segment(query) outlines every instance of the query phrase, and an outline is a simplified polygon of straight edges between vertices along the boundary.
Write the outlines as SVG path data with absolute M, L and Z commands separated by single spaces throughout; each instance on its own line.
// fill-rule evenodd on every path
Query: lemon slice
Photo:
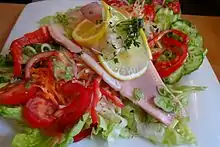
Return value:
M 73 39 L 79 43 L 84 46 L 90 47 L 91 46 L 102 38 L 106 32 L 108 26 L 108 20 L 110 17 L 108 9 L 108 5 L 103 2 L 102 3 L 102 4 L 104 11 L 103 21 L 99 24 L 95 24 L 89 20 L 86 19 L 79 23 L 73 31 L 72 34 Z
M 152 58 L 150 50 L 148 46 L 146 37 L 144 32 L 141 28 L 140 31 L 140 35 L 137 41 L 140 43 L 139 47 L 135 46 L 132 44 L 130 48 L 126 50 L 118 52 L 116 57 L 114 52 L 117 52 L 116 48 L 121 48 L 119 47 L 122 42 L 118 41 L 116 38 L 118 37 L 116 32 L 112 33 L 112 28 L 111 24 L 115 25 L 116 24 L 121 21 L 126 20 L 127 18 L 113 8 L 111 8 L 110 15 L 111 19 L 110 17 L 109 23 L 110 22 L 106 35 L 106 43 L 102 50 L 102 54 L 97 56 L 99 57 L 98 58 L 103 67 L 114 77 L 120 80 L 129 80 L 134 79 L 144 74 L 147 69 L 148 65 L 148 61 Z

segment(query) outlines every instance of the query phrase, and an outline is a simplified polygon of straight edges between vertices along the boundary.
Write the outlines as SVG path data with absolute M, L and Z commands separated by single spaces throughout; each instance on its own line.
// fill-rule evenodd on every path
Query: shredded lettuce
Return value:
M 177 106 L 176 103 L 174 99 L 170 96 L 170 92 L 178 99 L 183 107 L 187 106 L 188 105 L 189 97 L 191 93 L 197 92 L 205 90 L 206 87 L 198 86 L 190 86 L 182 85 L 184 86 L 167 85 L 169 91 L 168 91 L 164 88 L 157 90 L 159 91 L 159 95 L 155 98 L 154 97 L 154 102 L 156 106 L 162 109 L 166 112 L 173 112 L 177 113 L 180 112 L 180 108 L 178 104 Z
M 10 82 L 11 79 L 13 75 L 13 61 L 11 55 L 0 55 L 0 83 L 5 83 Z
M 66 66 L 64 63 L 54 59 L 53 61 L 54 65 L 53 63 L 54 67 L 53 66 L 54 70 L 54 77 L 55 75 L 56 79 L 59 79 L 60 81 L 60 79 L 68 81 L 69 80 L 73 79 L 73 72 L 72 72 L 73 70 L 71 66 Z
M 13 139 L 12 143 L 12 147 L 45 147 L 52 146 L 53 144 L 53 139 L 52 137 L 48 137 L 43 135 L 42 134 L 39 129 L 25 128 L 24 127 L 24 131 L 25 132 L 16 134 L 14 138 Z
M 129 133 L 129 135 L 134 135 L 142 137 L 150 141 L 155 144 L 166 144 L 170 146 L 184 144 L 194 144 L 195 142 L 195 138 L 192 131 L 190 129 L 187 125 L 187 123 L 186 119 L 176 120 L 173 126 L 168 127 L 161 123 L 156 120 L 151 116 L 147 114 L 137 106 L 133 104 L 130 102 L 126 102 L 126 106 L 122 109 L 122 118 L 123 116 L 127 120 L 128 124 L 125 131 Z M 189 88 L 187 85 L 187 87 L 183 86 L 185 87 L 179 88 L 183 90 L 189 91 L 189 89 L 198 90 L 202 90 L 198 87 L 193 87 Z
M 2 118 L 10 119 L 14 119 L 20 121 L 24 120 L 22 118 L 22 108 L 20 107 L 9 107 L 1 105 L 0 106 L 0 116 L 4 117 Z
M 172 98 L 159 95 L 159 97 L 158 95 L 155 99 L 154 97 L 154 102 L 156 106 L 161 108 L 162 109 L 166 112 L 174 112 L 175 107 L 175 103 L 173 102 Z
M 39 26 L 41 26 L 53 24 L 59 24 L 63 26 L 66 33 L 66 36 L 70 38 L 71 38 L 72 28 L 69 26 L 72 26 L 68 24 L 71 24 L 74 20 L 74 18 L 67 15 L 67 14 L 69 11 L 73 11 L 76 9 L 69 9 L 68 11 L 64 12 L 58 12 L 54 15 L 52 16 L 48 16 L 41 18 L 38 22 Z
M 50 24 L 53 24 L 54 22 L 55 17 L 53 16 L 48 16 L 41 18 L 38 22 L 38 23 L 41 27 L 42 26 Z
M 81 120 L 67 133 L 66 134 L 64 138 L 64 141 L 60 144 L 56 146 L 58 147 L 66 147 L 73 142 L 73 137 L 77 135 L 83 128 L 85 124 L 89 117 L 89 113 L 87 113 L 83 115 Z
M 170 28 L 173 22 L 174 22 L 180 18 L 180 15 L 178 14 L 174 14 L 174 12 L 168 8 L 160 8 L 157 12 L 155 18 L 155 22 L 159 27 L 160 28 L 163 30 L 166 30 Z
M 0 55 L 0 65 L 1 69 L 3 67 L 12 67 L 13 63 L 12 57 L 9 53 L 8 55 Z
M 109 111 L 109 112 L 104 113 L 99 116 L 100 118 L 100 123 L 97 128 L 94 132 L 93 134 L 97 134 L 101 135 L 102 138 L 108 141 L 113 141 L 118 138 L 119 138 L 120 134 L 122 136 L 128 136 L 123 133 L 126 133 L 122 131 L 127 125 L 127 120 L 120 116 L 115 113 Z
M 64 14 L 66 13 L 58 12 L 53 16 L 48 16 L 41 18 L 38 22 L 39 25 L 42 26 L 50 24 L 57 23 L 62 24 L 64 26 L 68 25 L 68 20 L 66 15 Z
M 193 133 L 189 127 L 188 128 L 186 120 L 180 120 L 174 128 L 169 128 L 171 127 L 166 128 L 164 135 L 164 138 L 162 143 L 165 144 L 169 145 L 170 146 L 174 145 L 191 144 L 196 144 L 196 139 Z
M 0 88 L 1 88 L 5 87 L 8 83 L 5 82 L 3 83 L 0 82 Z
M 122 136 L 128 136 L 124 134 L 125 132 L 124 128 L 125 129 L 127 125 L 127 120 L 121 116 L 121 111 L 115 106 L 104 98 L 102 98 L 99 103 L 97 107 L 97 110 L 99 114 L 100 122 L 97 128 L 93 130 L 93 134 L 101 136 L 102 138 L 108 141 L 113 141 L 119 137 Z

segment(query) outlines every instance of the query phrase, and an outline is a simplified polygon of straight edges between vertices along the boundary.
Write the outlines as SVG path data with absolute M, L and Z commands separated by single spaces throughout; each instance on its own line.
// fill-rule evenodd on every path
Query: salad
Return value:
M 0 55 L 0 117 L 9 120 L 15 120 L 19 128 L 12 141 L 12 147 L 65 147 L 72 143 L 80 141 L 88 137 L 92 139 L 97 136 L 109 142 L 122 138 L 142 137 L 154 144 L 165 146 L 173 146 L 185 144 L 196 144 L 196 138 L 188 125 L 189 117 L 186 108 L 189 102 L 189 97 L 191 93 L 206 90 L 204 86 L 195 86 L 181 85 L 177 82 L 184 76 L 198 69 L 202 63 L 207 51 L 203 49 L 203 40 L 195 26 L 191 22 L 181 19 L 180 3 L 175 0 L 105 0 L 98 2 L 92 2 L 85 5 L 72 8 L 64 12 L 58 12 L 52 16 L 47 16 L 38 21 L 39 29 L 25 34 L 11 43 L 10 52 L 6 55 Z

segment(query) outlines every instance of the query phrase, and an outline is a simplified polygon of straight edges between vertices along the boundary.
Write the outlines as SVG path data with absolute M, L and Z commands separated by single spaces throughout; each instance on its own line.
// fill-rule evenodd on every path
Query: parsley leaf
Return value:
M 120 23 L 116 25 L 117 29 L 122 33 L 123 39 L 124 47 L 126 50 L 131 48 L 132 43 L 135 47 L 139 47 L 140 46 L 140 42 L 137 41 L 140 35 L 140 29 L 143 28 L 143 19 L 137 18 L 132 18 L 132 19 L 120 22 Z

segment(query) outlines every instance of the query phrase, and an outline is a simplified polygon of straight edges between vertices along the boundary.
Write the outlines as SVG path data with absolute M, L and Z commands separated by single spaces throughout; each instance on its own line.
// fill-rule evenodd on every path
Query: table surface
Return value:
M 220 80 L 220 50 L 219 46 L 220 40 L 220 28 L 219 30 L 220 24 L 220 17 L 201 16 L 183 15 L 183 18 L 189 20 L 194 24 L 196 25 L 201 35 L 203 36 L 204 40 L 204 47 L 209 49 L 208 50 L 208 56 L 207 54 L 208 59 L 212 66 L 219 80 Z M 1 17 L 0 26 L 0 51 L 3 46 L 8 36 L 20 13 L 26 5 L 18 4 L 11 4 L 3 3 L 1 4 L 0 5 L 0 19 Z

